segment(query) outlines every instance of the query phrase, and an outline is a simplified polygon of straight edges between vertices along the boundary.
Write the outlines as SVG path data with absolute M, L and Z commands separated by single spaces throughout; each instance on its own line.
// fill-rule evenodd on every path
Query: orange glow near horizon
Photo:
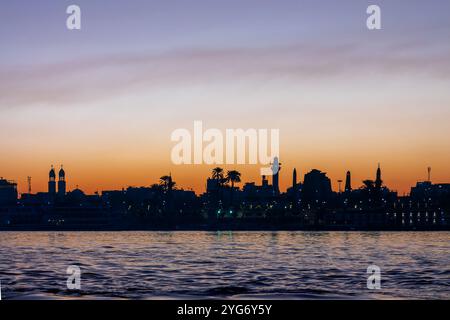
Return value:
M 108 161 L 108 159 L 77 160 L 63 161 L 67 179 L 68 190 L 73 190 L 77 187 L 90 194 L 107 190 L 118 190 L 132 186 L 136 187 L 147 186 L 159 182 L 159 177 L 171 173 L 178 187 L 187 190 L 192 189 L 198 194 L 205 191 L 206 180 L 215 166 L 209 165 L 171 165 L 169 156 L 158 159 L 135 158 L 127 159 L 117 159 L 117 161 Z M 298 180 L 302 182 L 304 174 L 314 168 L 325 171 L 332 182 L 334 192 L 338 190 L 338 179 L 345 180 L 346 171 L 350 170 L 352 174 L 352 188 L 360 188 L 363 179 L 375 179 L 375 173 L 377 165 L 376 160 L 362 159 L 351 161 L 331 161 L 333 154 L 324 152 L 316 161 L 312 155 L 302 161 L 297 161 L 294 155 L 281 158 L 282 168 L 280 175 L 280 185 L 282 192 L 292 185 L 292 169 L 297 168 Z M 383 157 L 385 161 L 381 161 L 382 178 L 386 186 L 402 195 L 409 192 L 411 187 L 418 181 L 423 181 L 427 179 L 427 167 L 429 163 L 421 160 L 409 161 L 407 166 L 399 159 L 392 155 Z M 47 191 L 48 172 L 50 168 L 49 160 L 37 157 L 33 162 L 22 159 L 18 161 L 10 160 L 2 162 L 2 177 L 17 181 L 20 193 L 27 193 L 27 175 L 32 177 L 32 193 Z M 218 165 L 226 170 L 236 169 L 242 173 L 242 182 L 237 185 L 241 187 L 247 182 L 254 182 L 261 185 L 261 177 L 259 173 L 260 165 Z M 434 183 L 450 181 L 445 161 L 434 160 L 432 164 L 432 179 Z M 55 164 L 55 168 L 59 171 L 59 165 Z
M 173 109 L 166 114 L 151 108 L 133 109 L 101 109 L 94 112 L 86 107 L 70 108 L 61 113 L 51 107 L 38 110 L 25 109 L 14 112 L 10 110 L 3 111 L 4 119 L 0 128 L 2 136 L 10 138 L 0 140 L 0 148 L 3 152 L 0 161 L 0 176 L 17 181 L 21 193 L 27 192 L 27 176 L 32 176 L 32 192 L 47 191 L 48 172 L 52 163 L 57 170 L 62 163 L 67 175 L 68 191 L 77 187 L 90 194 L 97 191 L 126 188 L 130 186 L 147 186 L 159 182 L 159 177 L 171 173 L 178 187 L 202 193 L 212 168 L 220 166 L 227 170 L 236 169 L 242 173 L 241 188 L 245 182 L 262 183 L 259 174 L 260 165 L 174 165 L 171 161 L 171 149 L 177 143 L 170 141 L 171 132 L 179 127 L 193 131 L 193 121 L 205 118 L 204 129 L 217 128 L 223 132 L 228 128 L 251 128 L 280 129 L 280 159 L 282 166 L 280 177 L 280 185 L 282 192 L 292 184 L 292 169 L 297 168 L 298 180 L 303 180 L 304 174 L 314 168 L 326 172 L 332 183 L 334 191 L 338 191 L 337 179 L 345 180 L 346 171 L 350 170 L 352 174 L 352 188 L 360 188 L 363 179 L 375 179 L 376 164 L 381 163 L 383 180 L 386 186 L 402 195 L 409 192 L 416 182 L 427 180 L 427 166 L 432 167 L 432 181 L 438 183 L 450 182 L 450 134 L 447 122 L 449 111 L 441 109 L 413 113 L 401 107 L 396 112 L 380 107 L 375 103 L 360 112 L 354 107 L 337 106 L 338 110 L 314 108 L 302 108 L 298 110 L 285 110 L 275 117 L 263 111 L 255 118 L 250 115 L 258 112 L 251 108 L 247 111 L 240 111 L 241 119 L 235 119 L 224 112 L 220 120 L 201 110 L 189 113 L 183 109 Z M 238 97 L 228 103 L 242 106 Z M 227 110 L 219 102 L 218 110 Z M 179 113 L 178 117 L 173 117 L 175 112 Z

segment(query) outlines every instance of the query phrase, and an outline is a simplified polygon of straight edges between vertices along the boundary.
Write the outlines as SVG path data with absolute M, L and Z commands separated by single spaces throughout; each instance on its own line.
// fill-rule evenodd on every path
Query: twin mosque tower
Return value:
M 61 164 L 61 169 L 59 170 L 58 177 L 58 189 L 56 189 L 56 173 L 52 165 L 49 173 L 48 192 L 50 196 L 54 196 L 58 195 L 60 197 L 64 197 L 66 194 L 66 185 L 65 172 L 62 165 Z

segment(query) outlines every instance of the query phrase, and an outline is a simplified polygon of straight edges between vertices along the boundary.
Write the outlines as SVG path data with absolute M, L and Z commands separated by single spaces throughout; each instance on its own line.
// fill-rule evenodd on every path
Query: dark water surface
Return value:
M 434 299 L 450 299 L 450 232 L 0 232 L 0 279 L 3 299 L 128 298 L 133 299 L 222 298 L 239 299 L 244 298 L 307 299 L 403 299 L 407 298 Z M 373 263 L 381 268 L 381 290 L 367 290 L 367 267 Z M 74 264 L 81 268 L 81 291 L 67 289 L 67 267 Z

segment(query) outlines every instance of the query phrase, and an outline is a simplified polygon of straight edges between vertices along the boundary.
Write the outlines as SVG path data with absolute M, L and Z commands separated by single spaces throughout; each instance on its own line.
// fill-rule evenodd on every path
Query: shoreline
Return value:
M 32 227 L 28 226 L 4 227 L 0 227 L 0 232 L 38 232 L 42 231 L 69 232 L 116 232 L 139 231 L 166 232 L 186 231 L 187 232 L 241 232 L 293 232 L 297 231 L 314 232 L 450 232 L 450 226 L 431 228 L 382 228 L 368 227 L 364 228 L 358 227 L 303 227 L 293 226 L 287 227 L 285 226 L 281 227 L 231 226 L 183 226 L 165 227 L 157 226 L 149 227 L 136 226 L 122 227 L 116 226 L 100 227 L 96 226 L 74 227 L 66 226 L 68 227 Z

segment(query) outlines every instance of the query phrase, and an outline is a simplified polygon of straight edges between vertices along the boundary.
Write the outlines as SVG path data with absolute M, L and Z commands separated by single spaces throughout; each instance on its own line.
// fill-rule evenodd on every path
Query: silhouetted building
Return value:
M 18 194 L 17 193 L 17 184 L 14 182 L 8 181 L 2 178 L 0 178 L 0 205 L 12 205 L 16 203 Z
M 411 188 L 411 192 L 410 195 L 411 199 L 417 201 L 426 202 L 440 200 L 444 197 L 450 198 L 450 184 L 432 184 L 429 180 L 424 182 L 417 182 L 416 186 Z
M 209 193 L 214 193 L 218 192 L 218 190 L 220 186 L 219 179 L 209 178 L 207 178 L 206 188 L 206 192 Z
M 378 164 L 375 180 L 363 180 L 363 187 L 352 190 L 350 170 L 346 175 L 344 194 L 332 192 L 331 182 L 324 172 L 314 169 L 304 175 L 304 182 L 297 181 L 297 169 L 292 170 L 292 185 L 288 188 L 286 193 L 280 194 L 278 176 L 280 165 L 277 158 L 273 160 L 273 184 L 269 184 L 268 178 L 262 176 L 261 185 L 246 183 L 242 191 L 237 187 L 232 187 L 222 178 L 207 179 L 207 193 L 199 197 L 192 191 L 187 191 L 174 187 L 175 183 L 170 175 L 161 178 L 161 183 L 139 188 L 132 187 L 116 191 L 103 191 L 101 198 L 97 193 L 89 196 L 78 188 L 70 192 L 66 192 L 66 177 L 62 166 L 58 176 L 58 189 L 56 189 L 56 176 L 53 165 L 49 173 L 48 191 L 35 194 L 26 193 L 17 201 L 17 183 L 0 178 L 0 228 L 35 226 L 69 226 L 74 229 L 78 228 L 129 227 L 182 226 L 189 226 L 193 223 L 203 226 L 211 219 L 213 226 L 229 219 L 242 219 L 242 225 L 271 227 L 296 225 L 301 228 L 310 226 L 341 229 L 431 230 L 450 229 L 450 184 L 433 184 L 429 181 L 419 182 L 411 190 L 411 195 L 399 198 L 396 192 L 391 192 L 381 179 L 381 169 Z
M 287 194 L 291 200 L 293 202 L 291 202 L 294 208 L 297 208 L 300 204 L 300 196 L 302 189 L 302 184 L 297 182 L 297 170 L 294 168 L 292 176 L 292 186 L 287 189 Z
M 122 209 L 126 207 L 126 191 L 124 189 L 120 190 L 102 191 L 102 200 L 105 206 L 115 208 L 120 208 Z
M 20 204 L 24 205 L 37 206 L 42 205 L 44 206 L 52 204 L 54 201 L 54 195 L 52 196 L 47 192 L 39 192 L 35 194 L 28 194 L 30 193 L 22 194 L 21 193 Z
M 52 164 L 49 174 L 48 191 L 49 195 L 51 196 L 55 196 L 56 194 L 56 174 Z
M 425 182 L 417 182 L 416 186 L 411 188 L 410 196 L 415 200 L 418 200 L 425 201 L 434 193 L 433 190 L 434 189 L 432 183 L 428 181 L 423 181 Z
M 376 173 L 375 188 L 376 190 L 380 190 L 382 185 L 381 175 L 381 171 L 380 164 L 378 164 L 377 172 Z
M 304 178 L 302 193 L 302 198 L 308 203 L 322 203 L 327 201 L 331 198 L 332 194 L 331 182 L 324 172 L 314 169 L 306 174 Z
M 279 163 L 279 160 L 276 156 L 272 165 L 272 174 L 273 172 L 272 178 L 272 182 L 274 195 L 278 195 L 280 194 L 279 183 L 279 172 L 281 169 L 281 163 Z
M 350 171 L 347 171 L 346 177 L 345 188 L 345 192 L 350 192 L 352 191 L 351 182 L 351 175 Z
M 268 187 L 269 185 L 269 183 L 265 175 L 263 175 L 262 178 L 262 187 Z
M 66 198 L 67 202 L 72 203 L 82 203 L 86 201 L 86 197 L 85 193 L 81 190 L 77 188 L 72 191 L 68 193 Z M 58 193 L 59 195 L 59 192 Z
M 271 186 L 267 184 L 263 184 L 262 186 L 258 186 L 253 182 L 251 183 L 245 183 L 244 187 L 243 188 L 243 195 L 244 199 L 261 199 L 259 200 L 265 199 L 267 200 L 272 199 L 273 195 L 273 190 Z
M 243 187 L 242 194 L 243 199 L 248 202 L 253 203 L 265 204 L 273 199 L 274 193 L 273 186 L 270 185 L 265 175 L 262 175 L 261 186 L 256 185 L 254 182 L 245 183 Z
M 297 184 L 297 172 L 295 167 L 293 170 L 293 175 L 292 188 L 295 188 Z
M 66 187 L 65 172 L 63 169 L 62 165 L 61 168 L 59 172 L 58 189 L 58 195 L 61 199 L 62 198 L 66 195 Z

